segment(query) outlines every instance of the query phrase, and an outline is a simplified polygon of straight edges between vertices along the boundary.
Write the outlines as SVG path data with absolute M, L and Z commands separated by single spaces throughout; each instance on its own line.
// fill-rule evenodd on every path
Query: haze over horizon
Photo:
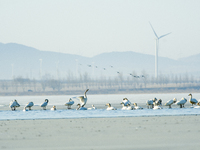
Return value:
M 64 0 L 55 1 L 39 0 L 32 1 L 22 0 L 12 1 L 0 0 L 0 15 L 1 19 L 0 30 L 0 42 L 5 43 L 16 43 L 32 47 L 44 51 L 52 51 L 79 55 L 88 57 L 92 57 L 102 53 L 131 51 L 146 54 L 155 55 L 155 36 L 150 26 L 150 21 L 158 36 L 171 32 L 173 33 L 161 39 L 159 44 L 159 57 L 166 57 L 176 59 L 198 54 L 200 45 L 198 40 L 200 37 L 200 32 L 199 28 L 200 24 L 199 16 L 200 12 L 199 8 L 200 4 L 200 1 L 196 0 L 174 0 L 164 1 L 150 0 L 152 1 L 144 0 L 143 1 L 137 0 L 130 1 L 114 0 L 106 1 L 108 0 L 83 0 L 85 1 L 78 0 L 74 1 Z

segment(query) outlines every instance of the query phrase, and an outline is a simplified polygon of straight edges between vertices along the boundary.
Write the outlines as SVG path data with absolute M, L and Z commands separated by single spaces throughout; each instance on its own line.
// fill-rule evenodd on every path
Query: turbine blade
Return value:
M 158 39 L 159 39 L 172 33 L 171 31 L 170 33 L 168 33 L 159 37 Z
M 153 27 L 149 21 L 149 23 L 156 37 L 159 39 L 159 38 L 156 33 L 154 29 L 153 28 Z

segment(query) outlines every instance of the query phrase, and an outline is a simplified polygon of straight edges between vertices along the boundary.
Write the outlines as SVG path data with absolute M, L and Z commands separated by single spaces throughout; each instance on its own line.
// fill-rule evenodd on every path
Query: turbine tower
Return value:
M 152 29 L 156 37 L 155 41 L 156 39 L 155 48 L 155 78 L 159 77 L 158 76 L 158 57 L 159 43 L 159 39 L 160 39 L 170 34 L 171 32 L 160 36 L 158 37 L 154 29 L 153 28 L 153 27 L 150 22 L 149 22 Z

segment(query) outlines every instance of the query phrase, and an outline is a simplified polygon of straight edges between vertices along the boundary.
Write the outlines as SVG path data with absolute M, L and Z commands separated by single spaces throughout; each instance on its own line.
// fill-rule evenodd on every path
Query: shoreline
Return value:
M 148 118 L 153 117 L 177 117 L 192 116 L 200 116 L 200 114 L 182 114 L 178 115 L 152 115 L 146 116 L 148 115 L 138 116 L 115 116 L 117 117 L 113 116 L 105 117 L 106 116 L 102 117 L 82 117 L 66 118 L 42 118 L 26 119 L 0 119 L 0 123 L 2 121 L 18 121 L 23 120 L 21 121 L 26 120 L 58 120 L 62 119 L 60 120 L 69 119 L 101 119 L 106 118 L 104 119 L 115 118 L 139 118 L 139 117 L 143 118 L 148 117 L 146 118 L 150 117 Z

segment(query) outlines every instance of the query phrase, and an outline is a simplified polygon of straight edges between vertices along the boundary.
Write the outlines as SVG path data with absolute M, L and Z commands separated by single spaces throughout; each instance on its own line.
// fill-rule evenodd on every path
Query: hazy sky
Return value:
M 33 47 L 45 51 L 53 51 L 74 54 L 91 57 L 104 52 L 121 51 L 130 51 L 154 55 L 155 51 L 155 37 L 149 23 L 150 20 L 158 36 L 171 32 L 171 34 L 161 39 L 160 40 L 160 47 L 159 56 L 162 56 L 176 59 L 200 53 L 200 0 L 0 0 L 0 42 L 5 43 L 17 43 Z

